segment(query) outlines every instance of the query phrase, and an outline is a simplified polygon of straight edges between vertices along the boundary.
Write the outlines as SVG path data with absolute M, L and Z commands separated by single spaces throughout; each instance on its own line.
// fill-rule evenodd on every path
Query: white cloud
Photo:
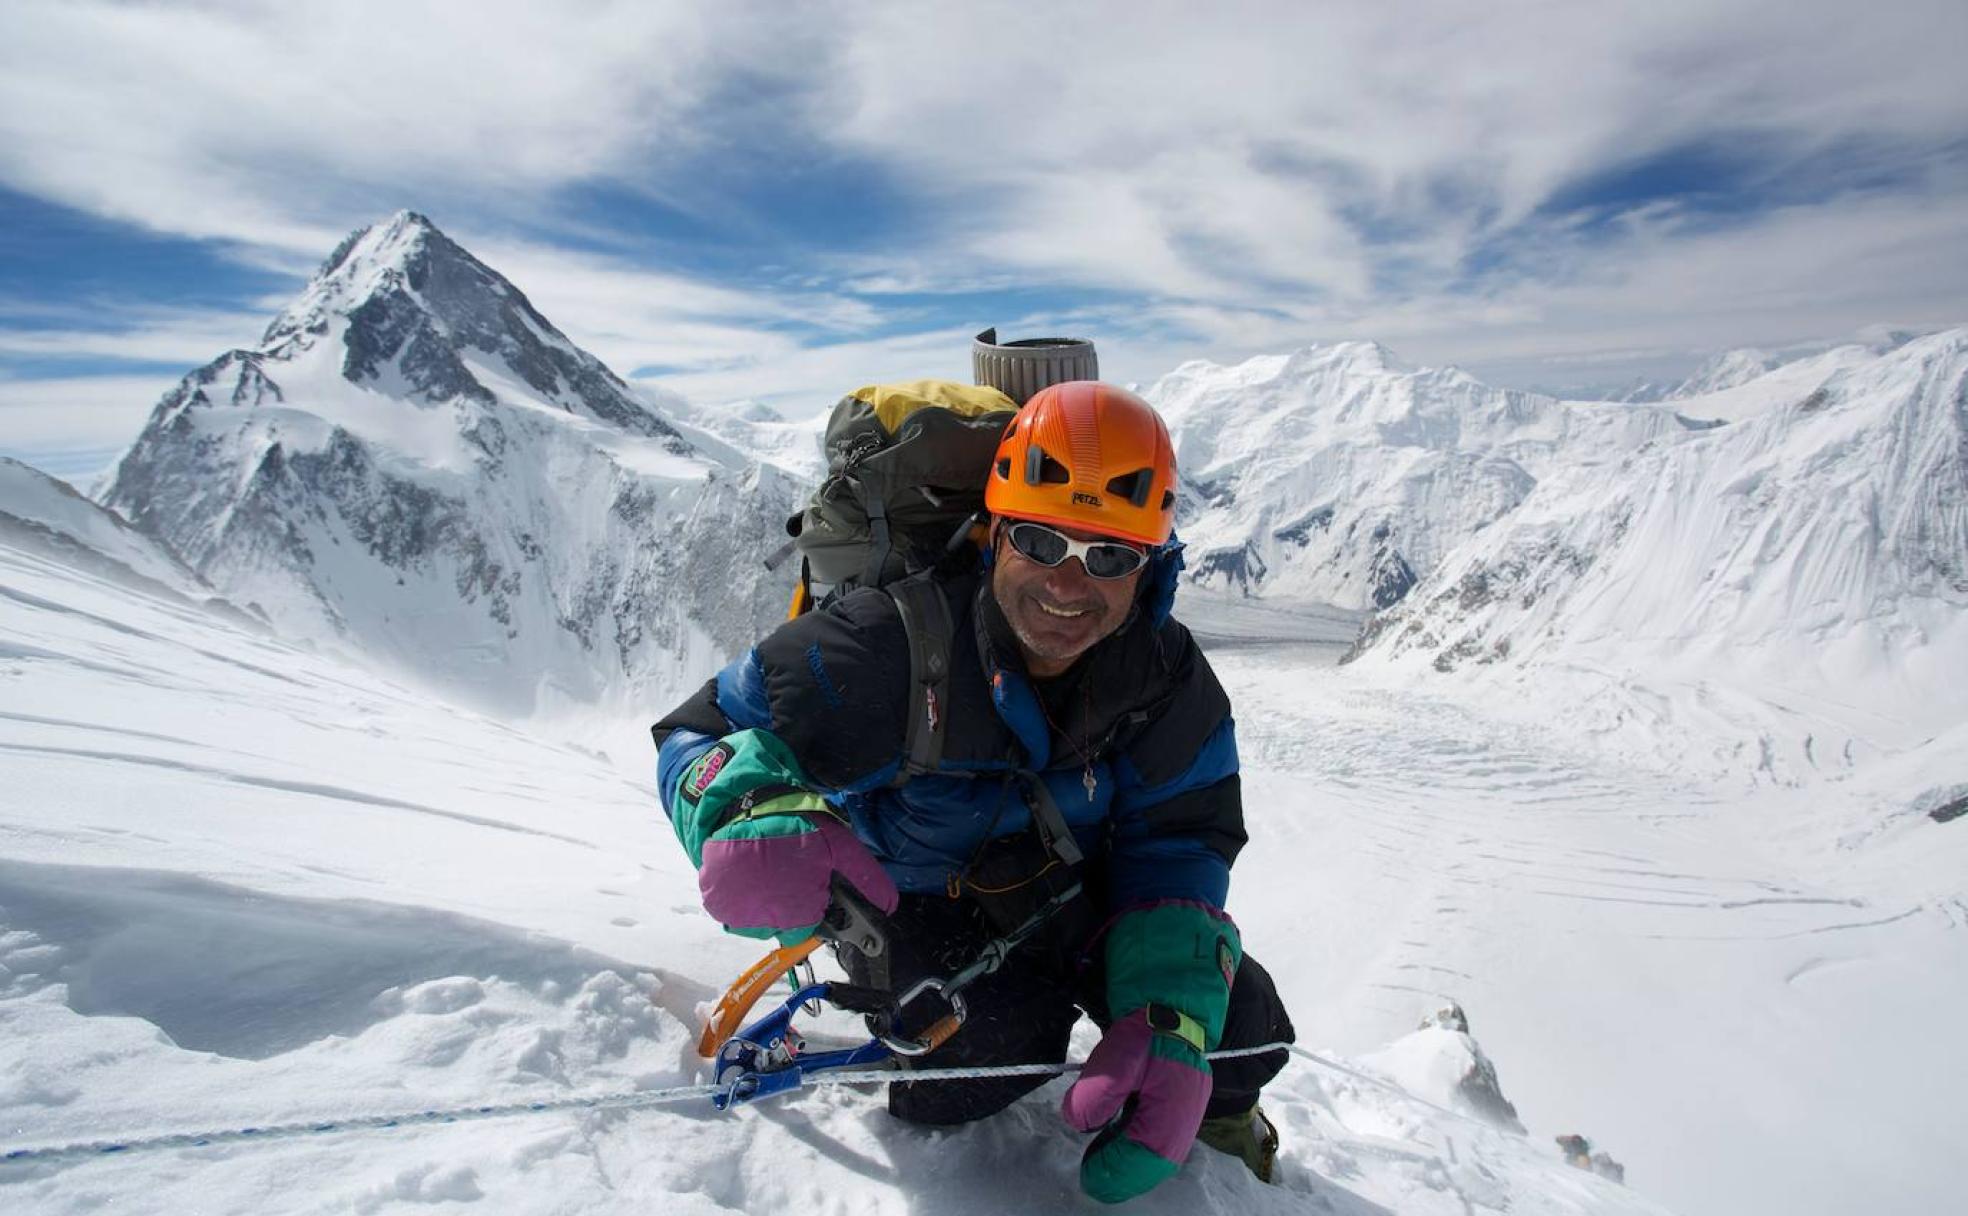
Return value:
M 744 290 L 677 275 L 640 269 L 614 258 L 560 251 L 533 243 L 474 240 L 460 237 L 476 255 L 517 284 L 557 327 L 623 374 L 645 366 L 697 369 L 756 362 L 797 348 L 796 334 L 862 332 L 878 323 L 879 314 L 867 304 L 842 295 L 802 290 Z
M 1110 318 L 1117 327 L 1133 325 L 1155 338 L 1151 347 L 1179 358 L 1201 354 L 1222 363 L 1319 341 L 1382 340 L 1411 362 L 1430 365 L 1461 364 L 1503 383 L 1546 383 L 1579 375 L 1579 366 L 1595 367 L 1592 380 L 1685 374 L 1699 358 L 1720 348 L 1746 345 L 1779 347 L 1805 340 L 1848 340 L 1870 325 L 1925 330 L 1968 323 L 1961 283 L 1968 282 L 1968 212 L 1923 198 L 1877 198 L 1834 205 L 1783 207 L 1749 226 L 1686 232 L 1671 215 L 1654 215 L 1618 238 L 1590 248 L 1569 248 L 1547 276 L 1534 276 L 1484 294 L 1419 293 L 1405 299 L 1359 306 L 1311 302 L 1262 310 L 1179 302 Z
M 557 324 L 619 369 L 682 368 L 662 381 L 698 396 L 780 399 L 901 373 L 948 339 L 946 310 L 909 338 L 866 338 L 919 323 L 894 296 L 1047 287 L 1061 300 L 1108 300 L 1094 313 L 1115 374 L 1152 378 L 1156 353 L 1225 357 L 1345 336 L 1383 338 L 1416 360 L 1525 363 L 1614 351 L 1681 351 L 1838 333 L 1873 319 L 1961 316 L 1966 187 L 1944 162 L 1922 182 L 1917 157 L 1958 147 L 1968 110 L 1957 57 L 1968 38 L 1968 7 L 1955 0 L 1895 0 L 1884 11 L 1825 0 L 1665 0 L 1584 5 L 1536 0 L 1481 5 L 1103 2 L 1057 5 L 1040 24 L 1009 0 L 914 5 L 480 4 L 362 0 L 320 7 L 238 2 L 164 6 L 20 0 L 0 9 L 0 183 L 72 206 L 169 232 L 236 242 L 233 257 L 290 270 L 321 256 L 348 228 L 405 203 L 427 211 L 529 292 Z M 764 191 L 794 200 L 810 168 L 865 175 L 901 222 L 849 249 L 773 250 L 787 278 L 750 266 L 717 282 L 637 266 L 640 233 L 614 233 L 615 256 L 551 249 L 578 189 L 600 186 L 663 203 L 742 254 Z M 1615 228 L 1582 228 L 1547 210 L 1567 189 L 1702 145 L 1747 176 L 1735 185 L 1786 203 L 1708 230 L 1675 212 L 1638 208 Z M 1458 284 L 1476 253 L 1501 256 L 1474 284 Z
M 789 418 L 803 418 L 830 407 L 844 394 L 868 383 L 927 378 L 970 380 L 970 339 L 983 325 L 965 328 L 929 331 L 882 338 L 803 347 L 790 344 L 760 352 L 756 359 L 723 367 L 646 378 L 644 382 L 700 403 L 713 404 L 750 400 L 762 401 Z
M 678 3 L 457 4 L 349 0 L 329 6 L 239 2 L 168 6 L 25 0 L 0 9 L 0 167 L 8 184 L 85 210 L 180 234 L 240 241 L 317 255 L 333 245 L 353 208 L 365 215 L 396 199 L 461 188 L 534 193 L 677 157 L 698 147 L 691 108 L 718 88 L 750 37 L 739 8 Z
M 0 454 L 16 458 L 86 489 L 89 478 L 105 469 L 136 438 L 153 406 L 180 379 L 176 374 L 93 376 L 52 379 L 0 379 Z
M 1853 138 L 1956 139 L 1968 112 L 1955 55 L 1968 31 L 1968 11 L 1955 2 L 1903 3 L 1891 20 L 1838 3 L 1676 3 L 1637 5 L 1504 4 L 1460 9 L 1419 3 L 1364 6 L 1243 5 L 1229 11 L 1176 5 L 1068 6 L 1037 32 L 1007 4 L 878 11 L 855 39 L 848 80 L 860 99 L 841 136 L 862 151 L 936 182 L 966 214 L 946 253 L 953 264 L 970 251 L 1053 282 L 1089 282 L 1228 304 L 1314 292 L 1362 305 L 1380 293 L 1391 233 L 1409 274 L 1448 274 L 1475 243 L 1524 220 L 1568 184 L 1698 142 L 1733 136 L 1760 157 L 1801 158 Z M 960 45 L 1002 88 L 966 72 L 894 73 L 883 64 L 931 62 Z

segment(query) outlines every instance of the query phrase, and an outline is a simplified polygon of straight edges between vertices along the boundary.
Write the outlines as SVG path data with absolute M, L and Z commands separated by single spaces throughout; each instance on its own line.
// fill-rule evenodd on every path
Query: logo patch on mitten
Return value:
M 680 793 L 692 805 L 699 801 L 708 787 L 735 753 L 735 749 L 723 742 L 719 742 L 696 761 L 686 773 Z
M 1217 939 L 1217 963 L 1227 987 L 1232 985 L 1237 960 L 1226 937 L 1220 936 Z

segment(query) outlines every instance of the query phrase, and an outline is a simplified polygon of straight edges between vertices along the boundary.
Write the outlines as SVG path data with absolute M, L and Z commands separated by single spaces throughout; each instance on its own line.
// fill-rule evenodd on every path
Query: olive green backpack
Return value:
M 823 438 L 829 473 L 802 510 L 788 520 L 787 530 L 803 560 L 792 616 L 819 598 L 863 586 L 881 587 L 933 565 L 963 542 L 972 526 L 982 519 L 984 488 L 1001 436 L 1018 407 L 998 389 L 939 380 L 863 386 L 835 405 Z

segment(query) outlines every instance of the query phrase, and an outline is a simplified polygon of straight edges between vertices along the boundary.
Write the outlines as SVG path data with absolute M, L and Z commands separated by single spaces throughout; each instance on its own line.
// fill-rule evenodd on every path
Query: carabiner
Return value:
M 933 994 L 951 1011 L 923 1030 L 918 1038 L 907 1038 L 891 1032 L 878 1035 L 881 1042 L 897 1055 L 913 1058 L 926 1055 L 940 1047 L 956 1033 L 967 1017 L 967 1008 L 960 992 L 947 979 L 930 976 L 918 982 L 893 1004 L 889 1019 L 891 1025 L 898 1023 L 903 1010 L 925 994 Z

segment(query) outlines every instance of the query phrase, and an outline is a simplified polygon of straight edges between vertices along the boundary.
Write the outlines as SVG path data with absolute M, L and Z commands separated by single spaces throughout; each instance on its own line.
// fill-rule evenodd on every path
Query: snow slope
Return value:
M 1968 720 L 1968 691 L 1956 674 L 1968 668 L 1968 329 L 1927 337 L 1837 373 L 1812 393 L 1730 425 L 1646 447 L 1607 467 L 1559 472 L 1545 479 L 1511 517 L 1459 549 L 1402 605 L 1371 622 L 1362 643 L 1372 661 L 1448 668 L 1493 664 L 1501 681 L 1528 672 L 1596 680 L 1599 724 L 1612 732 L 1634 717 L 1642 743 L 1662 739 L 1649 698 L 1688 701 L 1668 752 L 1787 783 L 1847 772 L 1868 760 L 1920 744 Z M 1738 755 L 1744 739 L 1764 754 Z
M 1667 406 L 1573 403 L 1487 386 L 1454 369 L 1411 369 L 1377 344 L 1354 342 L 1253 359 L 1231 368 L 1198 361 L 1181 366 L 1145 391 L 1169 422 L 1186 491 L 1178 505 L 1178 529 L 1191 547 L 1191 577 L 1207 585 L 1355 609 L 1383 608 L 1397 602 L 1458 545 L 1517 509 L 1542 477 L 1560 468 L 1593 468 L 1652 440 L 1691 426 Z
M 1953 1210 L 1968 1179 L 1968 1164 L 1952 1146 L 1957 1077 L 1968 1075 L 1968 1046 L 1945 1015 L 1968 998 L 1968 818 L 1939 824 L 1927 812 L 1967 793 L 1968 724 L 1834 782 L 1747 790 L 1743 773 L 1684 763 L 1665 731 L 1648 747 L 1613 748 L 1572 723 L 1590 707 L 1547 685 L 1513 715 L 1510 688 L 1365 665 L 1324 671 L 1260 647 L 1214 653 L 1236 709 L 1253 843 L 1238 864 L 1231 903 L 1254 955 L 1290 958 L 1284 988 L 1302 1039 L 1368 1060 L 1390 1037 L 1451 999 L 1460 1002 L 1535 1143 L 1579 1131 L 1627 1166 L 1630 1186 L 1687 1213 L 1934 1213 Z
M 1230 908 L 1279 983 L 1307 1046 L 1266 1098 L 1286 1137 L 1284 1186 L 1267 1190 L 1206 1152 L 1136 1212 L 1606 1213 L 1755 1212 L 1943 1211 L 1968 1178 L 1951 1146 L 1954 1094 L 1934 1080 L 1968 1071 L 1968 1054 L 1944 1017 L 1967 1000 L 1968 833 L 1902 801 L 1963 751 L 1964 731 L 1863 769 L 1831 790 L 1760 789 L 1621 762 L 1549 723 L 1520 727 L 1396 669 L 1330 667 L 1340 617 L 1318 645 L 1263 640 L 1274 618 L 1200 598 L 1192 606 L 1238 709 L 1253 844 L 1239 864 Z M 578 751 L 438 703 L 168 596 L 136 593 L 96 572 L 6 543 L 0 557 L 0 1089 L 4 1146 L 669 1087 L 698 1079 L 688 1046 L 694 1009 L 757 950 L 719 932 L 698 910 L 692 876 L 643 786 L 618 774 L 648 747 L 638 721 Z M 868 1093 L 828 1090 L 721 1119 L 698 1107 L 534 1117 L 0 1168 L 0 1197 L 9 1211 L 413 1212 L 441 1204 L 502 1212 L 1094 1210 L 1071 1189 L 1079 1145 L 1056 1121 L 1057 1082 L 996 1120 L 938 1134 L 891 1124 Z M 1529 1135 L 1504 1132 L 1461 1111 L 1441 1071 L 1458 1057 L 1413 1037 L 1418 1019 L 1460 1000 Z M 1627 1189 L 1560 1164 L 1551 1138 L 1580 1131 L 1629 1167 Z
M 74 563 L 88 563 L 105 577 L 194 603 L 217 599 L 217 593 L 171 552 L 129 525 L 121 517 L 94 504 L 69 485 L 12 459 L 0 457 L 0 539 L 19 549 L 41 552 Z
M 1774 408 L 1804 400 L 1838 373 L 1875 361 L 1881 352 L 1856 344 L 1836 347 L 1825 352 L 1785 362 L 1753 360 L 1745 364 L 1733 364 L 1723 359 L 1670 394 L 1666 400 L 1684 416 L 1701 421 L 1737 422 Z
M 830 410 L 823 408 L 804 420 L 788 421 L 763 404 L 742 402 L 725 405 L 702 405 L 666 394 L 661 400 L 662 412 L 699 448 L 707 451 L 717 449 L 776 466 L 804 486 L 816 485 L 825 477 L 824 433 Z
M 236 602 L 256 604 L 283 632 L 403 673 L 449 697 L 511 716 L 673 699 L 782 612 L 790 575 L 766 573 L 761 558 L 779 544 L 798 489 L 782 471 L 734 451 L 703 452 L 603 365 L 568 341 L 514 287 L 418 216 L 407 212 L 351 236 L 253 349 L 232 351 L 190 375 L 162 401 L 118 468 L 103 501 L 167 544 Z
M 1956 676 L 1968 658 L 1968 331 L 1861 358 L 1837 353 L 1663 407 L 1565 403 L 1401 365 L 1372 344 L 1316 347 L 1227 369 L 1188 364 L 1150 390 L 1171 417 L 1193 503 L 1180 522 L 1206 590 L 1182 599 L 1236 704 L 1250 832 L 1229 907 L 1278 981 L 1307 1047 L 1266 1098 L 1286 1137 L 1284 1186 L 1267 1190 L 1208 1153 L 1134 1211 L 1389 1213 L 1806 1213 L 1950 1211 L 1968 1180 L 1952 1134 L 1968 1052 L 1946 1016 L 1968 1002 L 1968 707 Z M 412 215 L 353 237 L 264 341 L 186 378 L 127 457 L 110 498 L 309 648 L 285 644 L 202 601 L 197 575 L 28 469 L 0 466 L 0 1050 L 0 1146 L 662 1088 L 695 1081 L 694 1008 L 757 952 L 712 926 L 646 788 L 647 721 L 776 613 L 754 558 L 777 543 L 801 449 L 795 424 L 697 411 L 631 392 L 550 329 L 515 290 Z M 7 1211 L 580 1211 L 1092 1211 L 1072 1188 L 1078 1145 L 1056 1120 L 1057 1083 L 987 1124 L 934 1134 L 888 1122 L 873 1094 L 832 1089 L 722 1119 L 699 1107 L 527 1118 L 0 1167 Z M 508 714 L 580 707 L 598 722 L 578 749 L 438 701 L 426 686 Z M 1456 1077 L 1490 1064 L 1527 1135 L 1475 1118 Z M 1579 1131 L 1628 1166 L 1629 1189 L 1561 1164 L 1552 1138 Z M 1366 608 L 1379 606 L 1363 662 L 1331 666 Z M 1455 1000 L 1482 1040 L 1415 1026 Z M 405 671 L 397 684 L 334 652 Z
M 757 945 L 723 935 L 698 909 L 693 875 L 644 788 L 617 775 L 622 757 L 558 746 L 255 633 L 173 597 L 140 594 L 79 567 L 0 542 L 0 920 L 0 1150 L 24 1145 L 660 1088 L 699 1079 L 690 1047 L 695 1007 L 751 960 Z M 894 1124 L 869 1092 L 826 1090 L 723 1117 L 702 1104 L 616 1113 L 570 1113 L 0 1166 L 0 1202 L 11 1212 L 425 1212 L 855 1212 L 1095 1210 L 1074 1188 L 1080 1143 L 1057 1120 L 1058 1081 L 997 1119 L 936 1132 Z M 1181 1177 L 1129 1210 L 1154 1213 L 1663 1213 L 1642 1195 L 1563 1165 L 1550 1141 L 1500 1130 L 1337 1058 L 1298 1058 L 1266 1099 L 1286 1138 L 1283 1185 L 1265 1189 L 1229 1160 L 1200 1150 Z M 1305 873 L 1284 878 L 1257 848 L 1233 905 L 1288 993 L 1310 1044 L 1339 1027 L 1317 1012 L 1335 977 L 1296 937 Z M 1298 844 L 1325 819 L 1283 778 L 1261 784 L 1252 827 L 1268 845 Z M 639 722 L 595 743 L 628 755 L 648 746 Z M 1257 734 L 1259 753 L 1278 755 L 1286 740 Z M 1406 1011 L 1384 1038 L 1413 1029 Z M 1507 1090 L 1516 1059 L 1498 1058 Z

